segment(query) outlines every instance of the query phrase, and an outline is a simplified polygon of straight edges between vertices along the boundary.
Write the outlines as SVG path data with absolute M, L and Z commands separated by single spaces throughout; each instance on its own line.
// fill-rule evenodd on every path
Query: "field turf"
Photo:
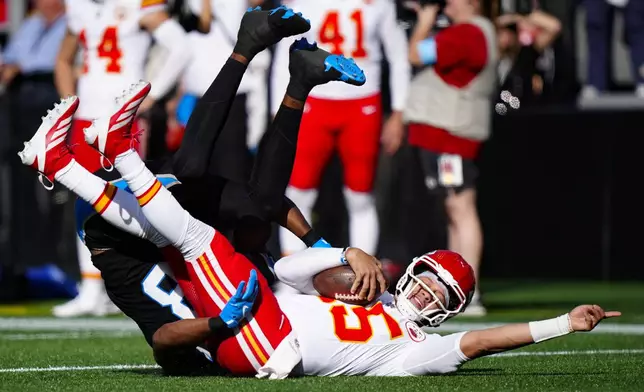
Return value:
M 513 284 L 490 283 L 485 287 L 491 315 L 484 318 L 456 318 L 447 323 L 441 333 L 463 329 L 482 327 L 486 324 L 510 321 L 524 321 L 556 316 L 580 303 L 597 303 L 608 309 L 620 310 L 625 314 L 621 319 L 604 323 L 598 331 L 590 334 L 577 334 L 515 351 L 509 354 L 485 358 L 469 363 L 454 375 L 410 378 L 370 378 L 362 377 L 316 378 L 312 377 L 279 381 L 206 377 L 195 378 L 163 376 L 154 365 L 150 350 L 138 332 L 122 317 L 111 317 L 105 321 L 84 318 L 61 322 L 49 317 L 48 310 L 52 303 L 0 305 L 0 391 L 167 391 L 190 390 L 227 391 L 412 391 L 644 391 L 641 379 L 644 373 L 644 283 L 554 283 L 522 282 Z

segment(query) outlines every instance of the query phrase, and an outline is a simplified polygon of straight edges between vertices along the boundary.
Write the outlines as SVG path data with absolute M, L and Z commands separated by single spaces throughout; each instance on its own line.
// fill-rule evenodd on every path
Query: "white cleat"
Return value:
M 132 85 L 129 89 L 125 90 L 122 95 L 116 98 L 112 113 L 109 117 L 106 116 L 93 121 L 92 125 L 84 130 L 85 139 L 87 143 L 93 147 L 111 162 L 114 162 L 115 157 L 131 148 L 134 135 L 131 134 L 131 128 L 136 116 L 136 112 L 141 104 L 147 96 L 151 87 L 150 83 L 142 80 Z
M 64 318 L 87 316 L 95 316 L 99 317 L 116 314 L 120 314 L 120 310 L 112 302 L 109 298 L 101 281 L 99 282 L 101 287 L 88 287 L 83 284 L 77 297 L 65 303 L 52 308 L 52 313 L 55 317 Z
M 69 150 L 66 143 L 67 135 L 72 123 L 72 118 L 78 107 L 79 101 L 76 96 L 70 96 L 54 106 L 53 110 L 48 110 L 47 115 L 43 117 L 41 125 L 35 134 L 29 141 L 24 143 L 24 149 L 18 153 L 22 163 L 35 169 L 40 173 L 39 178 L 40 182 L 48 189 L 53 189 L 54 174 L 72 160 L 69 154 Z M 43 177 L 49 179 L 49 185 L 45 185 Z

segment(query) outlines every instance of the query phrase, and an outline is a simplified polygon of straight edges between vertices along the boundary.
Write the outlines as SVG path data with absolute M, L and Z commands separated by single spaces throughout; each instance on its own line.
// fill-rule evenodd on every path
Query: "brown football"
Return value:
M 313 287 L 324 297 L 335 299 L 348 304 L 357 305 L 365 305 L 370 302 L 365 298 L 360 298 L 358 294 L 351 294 L 351 288 L 355 279 L 355 274 L 350 266 L 339 266 L 322 271 L 313 277 Z

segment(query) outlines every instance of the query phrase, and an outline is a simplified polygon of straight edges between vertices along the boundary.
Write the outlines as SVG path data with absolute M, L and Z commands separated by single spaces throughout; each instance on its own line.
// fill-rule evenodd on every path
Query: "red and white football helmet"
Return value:
M 436 250 L 415 258 L 407 268 L 405 273 L 398 282 L 396 288 L 396 306 L 398 310 L 410 319 L 424 325 L 435 327 L 464 310 L 470 302 L 474 293 L 476 283 L 473 270 L 469 264 L 457 253 L 445 250 Z M 438 278 L 439 283 L 447 287 L 449 300 L 445 306 L 436 295 L 418 276 L 425 272 L 430 272 Z M 428 292 L 434 299 L 422 309 L 418 309 L 409 298 L 411 293 L 419 286 Z

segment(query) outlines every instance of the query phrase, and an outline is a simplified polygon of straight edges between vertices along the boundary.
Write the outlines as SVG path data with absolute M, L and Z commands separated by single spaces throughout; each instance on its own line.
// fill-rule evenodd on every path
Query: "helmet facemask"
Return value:
M 428 254 L 414 259 L 398 282 L 396 288 L 396 308 L 411 320 L 424 325 L 435 327 L 464 310 L 468 300 L 450 273 L 434 260 L 430 258 Z M 420 309 L 416 306 L 413 300 L 409 298 L 418 288 L 425 290 L 431 297 L 431 301 Z M 420 278 L 424 276 L 435 282 L 444 289 L 445 303 L 441 301 L 434 291 Z

